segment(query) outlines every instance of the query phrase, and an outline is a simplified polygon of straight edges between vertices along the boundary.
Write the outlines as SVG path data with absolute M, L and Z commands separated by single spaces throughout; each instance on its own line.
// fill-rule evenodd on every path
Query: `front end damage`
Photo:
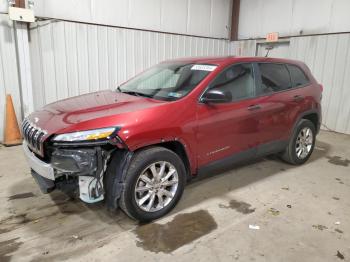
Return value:
M 101 141 L 75 143 L 64 143 L 56 142 L 50 139 L 45 143 L 43 156 L 38 154 L 29 146 L 27 141 L 23 142 L 24 151 L 30 165 L 32 175 L 43 193 L 49 193 L 56 189 L 62 191 L 72 197 L 78 197 L 83 201 L 87 203 L 95 203 L 106 199 L 106 203 L 109 209 L 116 209 L 118 200 L 123 184 L 124 174 L 132 154 L 117 136 L 112 139 Z
M 55 172 L 55 180 L 54 187 L 70 195 L 78 195 L 81 200 L 88 203 L 94 203 L 104 199 L 104 192 L 103 179 L 111 153 L 115 150 L 111 149 L 107 150 L 102 148 L 100 145 L 96 147 L 88 148 L 73 148 L 73 149 L 57 147 L 53 149 L 50 162 Z

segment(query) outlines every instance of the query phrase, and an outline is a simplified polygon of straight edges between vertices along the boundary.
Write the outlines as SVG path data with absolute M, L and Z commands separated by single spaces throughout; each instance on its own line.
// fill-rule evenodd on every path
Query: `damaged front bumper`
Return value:
M 48 180 L 55 180 L 55 173 L 53 168 L 50 164 L 46 163 L 35 156 L 33 152 L 30 151 L 26 142 L 23 142 L 22 147 L 23 145 L 23 150 L 28 162 L 28 163 L 33 171 L 44 178 Z
M 43 193 L 49 193 L 56 188 L 66 192 L 76 192 L 81 200 L 88 203 L 94 203 L 104 199 L 103 178 L 109 156 L 101 147 L 65 149 L 66 148 L 54 148 L 51 155 L 49 164 L 38 158 L 34 153 L 30 151 L 25 141 L 23 144 L 23 150 L 32 171 L 32 175 Z

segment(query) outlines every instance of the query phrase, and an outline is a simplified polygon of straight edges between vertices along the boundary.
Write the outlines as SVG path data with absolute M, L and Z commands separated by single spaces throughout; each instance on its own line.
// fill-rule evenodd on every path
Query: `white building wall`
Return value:
M 350 34 L 339 34 L 337 35 L 331 35 L 304 37 L 292 38 L 290 48 L 290 57 L 296 59 L 304 61 L 310 68 L 316 78 L 324 87 L 323 99 L 322 103 L 323 109 L 323 118 L 324 128 L 334 130 L 338 132 L 350 134 L 350 59 Z
M 103 89 L 114 89 L 119 84 L 147 68 L 163 60 L 179 57 L 225 55 L 229 54 L 229 41 L 223 40 L 177 35 L 119 28 L 104 26 L 99 26 L 80 23 L 59 21 L 47 21 L 34 24 L 30 30 L 30 46 L 34 95 L 34 103 L 36 110 L 45 104 L 61 99 Z
M 0 13 L 7 13 L 8 5 L 8 4 L 7 0 L 0 0 Z
M 16 115 L 19 122 L 21 118 L 21 107 L 20 90 L 18 80 L 18 75 L 16 57 L 16 51 L 15 46 L 14 33 L 12 21 L 8 21 L 8 16 L 0 13 L 0 141 L 3 141 L 3 136 L 5 117 L 5 108 L 6 94 L 10 94 L 12 97 L 15 109 Z
M 242 0 L 240 8 L 239 33 L 238 32 L 239 39 L 244 39 L 265 38 L 267 33 L 273 32 L 277 32 L 282 36 L 293 36 L 330 33 L 343 32 L 350 32 L 350 19 L 349 15 L 350 7 L 350 0 L 258 0 Z
M 146 0 L 46 0 L 35 0 L 35 5 L 34 10 L 36 16 L 53 18 L 90 23 L 148 30 L 190 35 L 220 38 L 228 38 L 230 21 L 231 0 Z

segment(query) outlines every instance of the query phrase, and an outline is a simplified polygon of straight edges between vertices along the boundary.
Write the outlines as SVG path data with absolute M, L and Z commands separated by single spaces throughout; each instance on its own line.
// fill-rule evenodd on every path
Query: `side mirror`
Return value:
M 227 92 L 224 92 L 218 89 L 210 89 L 210 90 L 204 93 L 200 101 L 203 103 L 224 103 L 231 102 L 232 98 L 232 97 L 231 93 Z

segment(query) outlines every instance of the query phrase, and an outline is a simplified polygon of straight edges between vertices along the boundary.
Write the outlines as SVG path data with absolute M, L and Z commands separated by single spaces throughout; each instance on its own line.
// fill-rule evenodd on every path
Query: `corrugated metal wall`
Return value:
M 324 85 L 323 112 L 323 123 L 330 129 L 343 133 L 350 134 L 350 34 L 338 34 L 336 35 L 328 35 L 292 38 L 290 44 L 290 57 L 304 61 L 310 68 L 317 80 Z
M 0 13 L 0 141 L 3 141 L 3 132 L 5 117 L 5 104 L 6 94 L 11 94 L 13 100 L 16 113 L 19 122 L 21 118 L 20 87 L 19 89 L 18 76 L 16 57 L 16 52 L 13 26 L 12 22 L 8 20 L 8 16 Z
M 350 21 L 349 16 L 350 4 L 350 0 L 282 0 L 244 0 L 240 2 L 240 14 L 238 35 L 239 39 L 247 39 L 264 38 L 269 32 L 278 32 L 280 36 L 292 36 L 346 32 L 350 32 Z
M 322 104 L 323 108 L 323 128 L 334 130 L 338 132 L 350 134 L 350 33 L 345 34 L 338 34 L 314 36 L 298 37 L 290 38 L 289 51 L 287 55 L 288 58 L 304 61 L 310 68 L 316 78 L 324 87 L 324 91 Z M 232 49 L 235 54 L 254 56 L 257 42 L 256 40 L 246 40 L 232 43 Z
M 169 34 L 119 28 L 53 20 L 38 23 L 30 29 L 30 45 L 32 68 L 35 109 L 46 104 L 64 98 L 98 90 L 112 88 L 145 69 L 163 60 L 179 57 L 192 56 L 229 55 L 229 41 Z
M 232 54 L 239 56 L 255 56 L 256 52 L 256 47 L 257 41 L 255 40 L 245 40 L 243 41 L 239 41 L 231 42 L 231 49 Z
M 73 0 L 35 0 L 34 13 L 39 17 L 47 17 L 78 22 L 123 27 L 182 34 L 218 38 L 228 38 L 230 24 L 231 4 L 231 0 L 147 0 Z

